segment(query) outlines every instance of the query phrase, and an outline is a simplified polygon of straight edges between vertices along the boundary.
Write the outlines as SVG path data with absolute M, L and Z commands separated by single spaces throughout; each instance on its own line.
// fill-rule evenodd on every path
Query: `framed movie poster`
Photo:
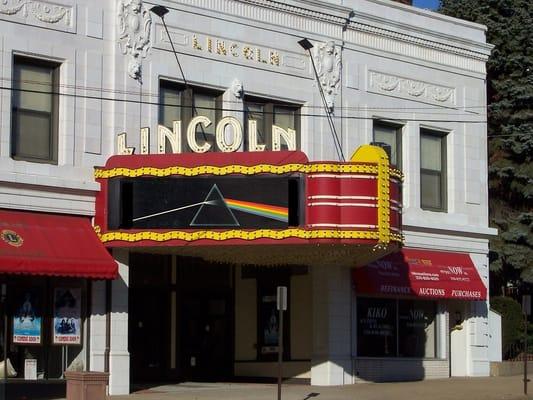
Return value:
M 13 343 L 18 344 L 41 344 L 42 313 L 41 302 L 41 292 L 36 288 L 29 288 L 18 291 L 14 300 L 13 325 Z
M 81 345 L 81 288 L 55 288 L 54 293 L 53 333 L 53 344 L 70 345 Z
M 263 295 L 261 298 L 260 310 L 261 326 L 262 343 L 261 350 L 262 354 L 278 353 L 279 323 L 278 318 L 279 314 L 276 308 L 276 295 Z

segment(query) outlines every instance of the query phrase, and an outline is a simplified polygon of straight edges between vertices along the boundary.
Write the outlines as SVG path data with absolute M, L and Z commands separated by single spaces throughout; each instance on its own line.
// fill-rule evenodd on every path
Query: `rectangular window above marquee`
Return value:
M 222 92 L 194 87 L 186 87 L 169 81 L 160 81 L 159 112 L 159 124 L 168 129 L 175 136 L 174 144 L 172 138 L 164 139 L 164 147 L 160 149 L 159 153 L 194 152 L 205 152 L 216 148 L 216 128 L 222 117 Z M 174 126 L 177 121 L 181 122 L 179 127 Z
M 269 100 L 255 97 L 245 97 L 244 103 L 245 139 L 246 148 L 250 150 L 292 150 L 289 140 L 279 140 L 280 138 L 275 136 L 276 132 L 274 127 L 280 128 L 288 133 L 295 132 L 295 134 L 292 138 L 294 150 L 300 148 L 300 106 L 287 103 L 274 102 Z M 256 136 L 259 148 L 255 147 L 256 143 L 252 143 L 248 138 Z M 276 141 L 280 144 L 279 148 L 275 148 Z
M 402 154 L 401 150 L 402 144 L 402 126 L 384 121 L 378 120 L 373 120 L 373 142 L 378 143 L 383 143 L 390 147 L 390 164 L 401 170 L 402 168 Z
M 141 128 L 138 154 L 150 154 L 150 140 L 157 142 L 156 152 L 160 154 L 192 152 L 196 153 L 215 152 L 255 151 L 292 151 L 300 149 L 300 106 L 288 103 L 276 102 L 267 99 L 253 98 L 246 98 L 243 107 L 240 102 L 223 105 L 222 91 L 182 85 L 174 82 L 160 80 L 158 121 L 157 132 L 151 135 L 149 127 Z M 117 155 L 132 155 L 136 149 L 127 145 L 127 135 L 124 131 L 117 136 Z M 231 110 L 233 115 L 224 115 L 224 106 Z

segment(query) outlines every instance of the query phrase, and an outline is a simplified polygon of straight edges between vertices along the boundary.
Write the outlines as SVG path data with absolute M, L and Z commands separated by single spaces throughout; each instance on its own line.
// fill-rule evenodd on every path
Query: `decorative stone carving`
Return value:
M 433 86 L 428 87 L 428 91 L 431 97 L 435 100 L 439 102 L 446 102 L 451 99 L 452 96 L 454 92 L 452 89 L 443 87 Z
M 14 16 L 19 14 L 23 18 L 31 17 L 41 22 L 51 24 L 63 23 L 67 26 L 71 26 L 72 8 L 67 6 L 59 5 L 42 1 L 26 0 L 0 0 L 0 14 Z
M 119 41 L 122 53 L 129 56 L 128 67 L 128 72 L 129 76 L 142 83 L 142 74 L 141 59 L 146 57 L 148 52 L 151 47 L 151 27 L 152 21 L 149 10 L 142 4 L 142 0 L 119 0 Z
M 406 87 L 406 90 L 408 94 L 414 97 L 419 97 L 425 94 L 427 87 L 427 85 L 423 82 L 415 81 L 411 80 L 407 80 L 405 83 Z
M 327 42 L 315 47 L 315 54 L 313 55 L 317 69 L 320 84 L 323 90 L 329 112 L 333 112 L 335 98 L 337 94 L 340 81 L 342 64 L 340 51 L 333 41 L 329 41 Z
M 455 105 L 455 88 L 447 87 L 387 74 L 374 71 L 369 71 L 369 91 L 379 93 L 386 93 L 397 97 L 408 98 L 415 100 L 437 104 L 451 106 Z
M 27 14 L 27 10 L 26 12 L 25 6 L 27 2 L 19 0 L 13 1 L 10 2 L 6 0 L 2 0 L 0 4 L 0 12 L 1 14 L 10 15 L 14 15 L 20 12 L 21 12 L 26 16 Z
M 396 90 L 400 84 L 400 80 L 398 77 L 381 74 L 376 74 L 372 73 L 371 78 L 373 83 L 375 83 L 381 90 L 389 92 Z
M 243 98 L 244 92 L 243 84 L 242 83 L 239 79 L 235 78 L 232 83 L 231 88 L 231 92 L 235 98 L 239 99 Z
M 46 23 L 56 23 L 60 21 L 66 17 L 67 21 L 65 23 L 70 24 L 68 11 L 67 8 L 60 6 L 56 6 L 48 4 L 33 1 L 28 3 L 28 7 L 33 16 L 39 20 Z

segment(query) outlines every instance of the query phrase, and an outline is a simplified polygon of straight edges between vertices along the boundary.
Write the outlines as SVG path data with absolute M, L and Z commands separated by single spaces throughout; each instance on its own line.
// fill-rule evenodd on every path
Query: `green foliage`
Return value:
M 491 241 L 491 286 L 492 292 L 510 283 L 514 285 L 525 282 L 533 285 L 533 236 L 531 212 L 533 206 L 533 0 L 441 0 L 440 12 L 455 17 L 487 25 L 487 41 L 495 46 L 487 64 L 487 81 L 489 156 L 489 205 L 491 225 L 499 229 L 500 235 Z
M 515 343 L 521 339 L 523 334 L 523 315 L 521 309 L 521 305 L 515 300 L 509 297 L 501 296 L 490 298 L 491 308 L 501 314 L 502 318 L 502 346 L 504 350 L 508 348 L 509 345 Z

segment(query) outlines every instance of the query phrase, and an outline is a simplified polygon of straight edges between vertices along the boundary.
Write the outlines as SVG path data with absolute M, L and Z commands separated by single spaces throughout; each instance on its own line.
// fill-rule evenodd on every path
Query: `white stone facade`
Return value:
M 170 0 L 161 2 L 171 10 L 165 19 L 189 84 L 228 92 L 224 97 L 225 114 L 243 119 L 242 101 L 231 93 L 234 80 L 239 79 L 246 95 L 301 105 L 300 148 L 312 160 L 338 160 L 330 130 L 324 114 L 309 56 L 296 42 L 305 36 L 316 45 L 332 41 L 339 50 L 342 64 L 337 88 L 334 97 L 333 118 L 346 158 L 359 146 L 372 141 L 372 120 L 393 121 L 402 127 L 403 190 L 405 246 L 469 253 L 488 288 L 488 237 L 495 233 L 488 225 L 485 64 L 492 47 L 485 42 L 485 27 L 385 0 L 351 0 L 343 1 L 289 0 L 280 3 L 267 0 Z M 132 77 L 129 52 L 124 55 L 119 44 L 121 5 L 131 6 L 129 0 L 59 0 L 55 1 L 9 0 L 0 4 L 0 68 L 2 80 L 0 99 L 0 208 L 86 215 L 95 215 L 94 197 L 99 188 L 93 178 L 93 166 L 103 165 L 109 156 L 117 153 L 116 134 L 127 132 L 127 145 L 142 151 L 138 133 L 143 126 L 151 129 L 150 153 L 157 153 L 158 98 L 160 78 L 181 82 L 181 76 L 160 18 L 152 14 L 149 48 L 138 58 L 142 80 Z M 312 269 L 312 353 L 308 376 L 313 384 L 330 385 L 358 382 L 358 371 L 366 368 L 377 379 L 388 373 L 409 369 L 409 360 L 382 360 L 378 362 L 357 359 L 353 343 L 353 310 L 356 299 L 351 286 L 349 266 L 338 265 Z M 10 156 L 13 55 L 23 55 L 60 63 L 58 154 L 57 165 L 17 161 Z M 447 212 L 424 211 L 420 205 L 420 127 L 447 132 Z M 129 377 L 127 302 L 128 270 L 127 254 L 119 254 L 121 278 L 113 284 L 113 307 L 111 321 L 110 394 L 127 394 Z M 453 374 L 469 376 L 488 375 L 488 304 L 468 303 L 464 305 L 465 327 L 454 339 L 462 356 Z M 92 368 L 102 370 L 105 342 L 101 299 L 105 287 L 99 283 L 93 286 L 90 358 Z M 446 302 L 440 305 L 439 360 L 422 360 L 427 378 L 448 376 L 448 308 Z

